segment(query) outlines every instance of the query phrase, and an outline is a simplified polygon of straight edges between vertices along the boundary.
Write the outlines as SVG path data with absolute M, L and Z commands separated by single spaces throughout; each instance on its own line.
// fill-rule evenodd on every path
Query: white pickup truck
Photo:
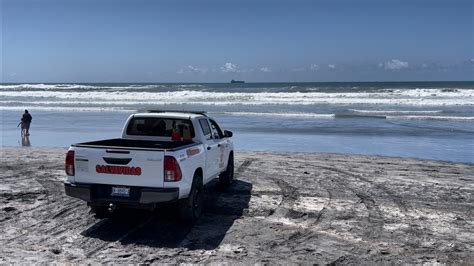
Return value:
M 105 217 L 117 207 L 153 207 L 158 203 L 177 202 L 180 215 L 183 219 L 193 221 L 199 217 L 202 211 L 202 200 L 203 186 L 218 177 L 221 187 L 228 187 L 233 180 L 234 166 L 234 158 L 232 132 L 220 129 L 216 121 L 209 117 L 204 112 L 182 111 L 150 111 L 131 115 L 124 126 L 121 138 L 81 143 L 71 145 L 66 156 L 66 174 L 65 191 L 67 195 L 81 199 L 87 202 L 93 212 L 100 218 Z

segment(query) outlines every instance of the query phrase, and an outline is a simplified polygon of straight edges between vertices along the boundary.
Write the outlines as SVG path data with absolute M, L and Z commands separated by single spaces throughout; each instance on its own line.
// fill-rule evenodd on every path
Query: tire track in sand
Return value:
M 396 204 L 400 211 L 404 213 L 408 212 L 409 207 L 407 203 L 402 199 L 402 197 L 394 193 L 381 184 L 377 184 L 370 180 L 359 175 L 352 173 L 339 169 L 332 167 L 321 165 L 315 165 L 318 167 L 331 171 L 336 172 L 352 177 L 370 185 L 371 186 L 377 189 L 378 189 L 387 195 L 388 195 L 389 199 Z
M 370 188 L 364 191 L 359 188 L 350 185 L 350 182 L 347 182 L 347 179 L 341 180 L 341 177 L 335 176 L 337 178 L 337 182 L 340 186 L 345 187 L 352 191 L 360 200 L 361 203 L 365 206 L 369 213 L 368 222 L 376 225 L 376 231 L 368 231 L 368 235 L 372 238 L 383 231 L 383 227 L 385 223 L 384 216 L 378 204 L 374 199 L 370 192 Z M 366 178 L 356 174 L 332 167 L 321 165 L 316 165 L 316 166 L 326 170 L 339 173 L 351 177 L 364 183 L 388 196 L 388 199 L 394 203 L 407 220 L 411 218 L 409 212 L 409 204 L 403 200 L 404 199 L 381 184 L 378 184 Z M 407 221 L 410 228 L 407 232 L 416 237 L 419 237 L 416 230 L 413 229 L 413 224 Z
M 138 212 L 137 215 L 129 215 L 129 210 L 111 216 L 111 217 L 100 220 L 90 217 L 81 225 L 76 226 L 76 228 L 81 227 L 91 226 L 80 233 L 83 236 L 77 240 L 75 246 L 82 249 L 85 257 L 88 258 L 104 249 L 108 246 L 112 246 L 128 237 L 129 237 L 157 218 L 153 213 Z
M 235 174 L 236 175 L 238 175 L 242 173 L 251 165 L 253 161 L 256 161 L 256 159 L 253 160 L 247 159 L 236 169 Z
M 58 235 L 57 231 L 58 232 L 63 232 L 75 229 L 76 227 L 75 225 L 80 222 L 81 219 L 76 216 L 77 207 L 84 204 L 78 200 L 72 200 L 63 205 L 59 210 L 53 213 L 49 213 L 50 211 L 51 209 L 58 208 L 59 203 L 52 205 L 44 205 L 39 208 L 35 209 L 35 212 L 48 212 L 48 214 L 42 216 L 38 218 L 38 222 L 28 226 L 26 230 L 21 230 L 25 232 L 18 235 L 8 239 L 9 244 L 21 245 L 30 239 L 29 235 L 32 232 L 44 236 L 43 238 L 38 238 L 36 242 L 42 242 L 47 239 L 49 235 Z M 60 219 L 59 223 L 51 223 Z M 70 227 L 72 225 L 75 227 Z
M 365 191 L 351 184 L 352 182 L 343 176 L 352 177 L 359 180 L 358 176 L 354 174 L 327 166 L 317 165 L 317 167 L 333 172 L 335 172 L 343 175 L 344 176 L 336 175 L 331 175 L 332 181 L 336 183 L 338 188 L 349 191 L 356 196 L 359 200 L 359 202 L 363 204 L 368 213 L 367 220 L 364 225 L 365 229 L 364 235 L 370 238 L 374 238 L 383 232 L 384 221 L 384 217 L 381 210 L 379 206 L 370 194 L 369 189 Z M 370 182 L 369 185 L 373 185 Z
M 286 218 L 292 220 L 297 224 L 302 220 L 310 224 L 314 225 L 318 224 L 326 210 L 327 206 L 331 204 L 331 195 L 328 190 L 329 199 L 325 204 L 321 210 L 316 213 L 314 212 L 303 212 L 293 209 L 301 196 L 297 188 L 290 185 L 286 182 L 280 179 L 270 178 L 280 189 L 282 200 L 275 210 L 269 217 L 273 217 L 278 221 L 279 218 Z M 273 248 L 277 246 L 298 245 L 306 243 L 307 240 L 316 237 L 317 233 L 308 227 L 299 227 L 296 231 L 289 235 L 286 240 L 280 243 L 272 243 Z

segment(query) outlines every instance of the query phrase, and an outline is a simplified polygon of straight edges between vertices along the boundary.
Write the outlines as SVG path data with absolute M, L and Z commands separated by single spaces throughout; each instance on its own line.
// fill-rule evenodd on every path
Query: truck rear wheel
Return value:
M 190 192 L 188 198 L 180 200 L 178 204 L 179 204 L 179 210 L 180 218 L 188 222 L 193 222 L 197 220 L 200 216 L 202 212 L 203 206 L 203 183 L 202 179 L 199 175 L 195 174 Z
M 100 219 L 109 217 L 110 213 L 109 214 L 108 208 L 107 206 L 95 205 L 90 205 L 90 210 L 91 208 L 92 213 L 94 213 L 95 217 Z
M 219 176 L 219 185 L 223 188 L 228 188 L 233 181 L 234 177 L 234 160 L 232 152 L 229 156 L 227 167 L 225 172 L 221 173 Z

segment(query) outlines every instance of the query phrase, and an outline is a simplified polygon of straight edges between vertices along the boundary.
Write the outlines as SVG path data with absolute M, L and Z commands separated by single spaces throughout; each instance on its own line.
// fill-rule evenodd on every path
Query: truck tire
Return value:
M 234 160 L 232 152 L 229 156 L 227 167 L 225 171 L 219 175 L 219 184 L 221 188 L 228 188 L 232 183 L 234 179 Z
M 110 215 L 109 211 L 107 206 L 95 205 L 90 205 L 91 212 L 95 214 L 94 215 L 95 217 L 100 219 L 109 217 Z
M 187 222 L 193 222 L 197 220 L 200 216 L 202 212 L 203 206 L 203 183 L 202 179 L 199 175 L 195 174 L 191 188 L 188 198 L 183 199 L 179 201 L 179 214 L 181 219 Z

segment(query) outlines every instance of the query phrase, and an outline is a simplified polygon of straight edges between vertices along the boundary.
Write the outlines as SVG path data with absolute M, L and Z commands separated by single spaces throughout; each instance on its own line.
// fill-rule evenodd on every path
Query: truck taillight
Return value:
M 164 181 L 167 182 L 173 182 L 180 181 L 182 177 L 182 175 L 180 167 L 177 161 L 174 157 L 170 156 L 165 156 L 164 159 Z
M 75 170 L 74 155 L 75 155 L 73 150 L 71 150 L 67 152 L 65 163 L 65 168 L 66 174 L 70 176 L 74 176 L 75 174 Z

